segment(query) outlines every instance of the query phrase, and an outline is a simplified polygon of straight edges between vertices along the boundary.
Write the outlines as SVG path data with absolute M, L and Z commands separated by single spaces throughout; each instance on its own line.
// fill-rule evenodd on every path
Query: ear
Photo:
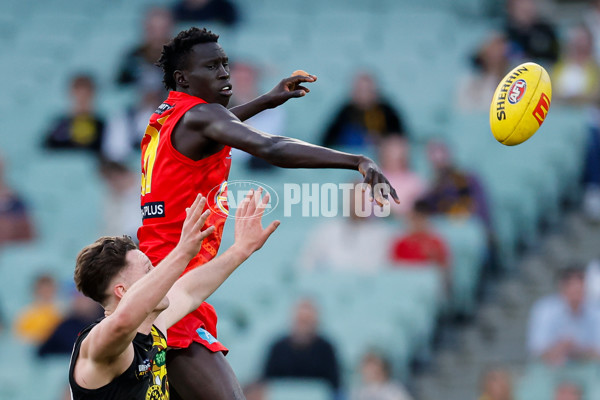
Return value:
M 113 291 L 113 292 L 118 299 L 121 300 L 127 290 L 123 284 L 118 284 L 114 286 Z
M 180 70 L 176 70 L 173 74 L 175 81 L 176 85 L 183 88 L 188 88 L 189 84 L 186 77 L 184 72 Z

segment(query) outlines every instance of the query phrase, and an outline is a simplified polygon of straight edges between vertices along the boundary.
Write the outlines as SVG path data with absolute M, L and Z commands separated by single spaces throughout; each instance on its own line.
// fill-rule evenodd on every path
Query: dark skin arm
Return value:
M 215 103 L 198 105 L 186 113 L 176 128 L 172 136 L 173 147 L 185 156 L 193 160 L 199 160 L 217 152 L 226 146 L 240 149 L 257 157 L 261 158 L 274 165 L 285 168 L 329 168 L 357 170 L 363 175 L 365 183 L 372 188 L 379 184 L 372 197 L 380 205 L 387 203 L 388 194 L 397 202 L 399 202 L 397 195 L 377 165 L 370 159 L 361 155 L 350 154 L 310 144 L 299 140 L 281 136 L 272 135 L 262 132 L 242 123 L 234 114 L 221 105 Z
M 240 121 L 244 121 L 265 110 L 277 107 L 281 105 L 291 98 L 296 98 L 304 96 L 311 91 L 300 84 L 305 83 L 311 83 L 316 81 L 317 77 L 312 74 L 307 76 L 293 76 L 282 80 L 269 92 L 247 103 L 230 108 L 229 111 L 237 117 Z

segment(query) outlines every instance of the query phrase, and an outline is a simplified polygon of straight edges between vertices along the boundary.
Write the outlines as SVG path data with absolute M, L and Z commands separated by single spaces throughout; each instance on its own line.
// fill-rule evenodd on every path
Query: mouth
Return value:
M 228 96 L 228 97 L 232 95 L 232 86 L 231 84 L 227 84 L 221 88 L 219 92 L 221 95 Z

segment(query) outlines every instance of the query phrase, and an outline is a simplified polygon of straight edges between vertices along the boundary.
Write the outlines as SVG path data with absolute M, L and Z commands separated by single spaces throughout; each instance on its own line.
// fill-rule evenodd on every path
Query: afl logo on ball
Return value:
M 526 80 L 520 79 L 513 83 L 509 90 L 508 99 L 509 103 L 514 104 L 518 103 L 524 95 L 527 87 Z

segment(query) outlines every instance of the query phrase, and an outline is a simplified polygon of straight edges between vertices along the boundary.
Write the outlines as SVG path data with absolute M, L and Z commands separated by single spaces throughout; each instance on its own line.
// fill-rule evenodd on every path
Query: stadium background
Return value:
M 265 90 L 299 67 L 320 77 L 307 98 L 287 103 L 287 135 L 318 143 L 326 121 L 349 91 L 353 74 L 361 68 L 372 71 L 387 98 L 402 111 L 412 146 L 411 165 L 423 178 L 432 175 L 424 153 L 428 138 L 442 138 L 448 142 L 460 166 L 479 172 L 489 194 L 503 275 L 518 280 L 523 254 L 544 248 L 542 225 L 560 233 L 566 204 L 576 211 L 582 188 L 579 183 L 587 131 L 582 109 L 554 106 L 541 131 L 532 140 L 516 148 L 506 148 L 495 143 L 488 129 L 487 113 L 462 115 L 452 107 L 458 76 L 469 67 L 469 57 L 491 30 L 502 26 L 503 2 L 488 0 L 326 0 L 318 1 L 236 0 L 242 21 L 234 28 L 212 23 L 204 24 L 221 35 L 220 42 L 233 62 L 237 59 L 257 63 L 266 71 L 262 80 Z M 140 38 L 144 13 L 149 5 L 170 5 L 172 1 L 115 0 L 108 3 L 100 0 L 3 0 L 0 21 L 2 131 L 0 149 L 7 163 L 7 180 L 29 202 L 37 229 L 37 238 L 33 243 L 4 246 L 0 252 L 0 303 L 7 327 L 1 334 L 0 399 L 60 399 L 66 385 L 67 358 L 35 359 L 34 349 L 15 338 L 9 326 L 19 310 L 29 302 L 30 284 L 38 273 L 49 270 L 59 281 L 70 282 L 76 253 L 98 236 L 104 187 L 97 171 L 97 160 L 89 154 L 48 152 L 40 146 L 47 123 L 68 106 L 65 94 L 70 76 L 84 70 L 97 78 L 100 111 L 106 115 L 135 101 L 135 91 L 118 88 L 113 81 L 121 58 Z M 386 350 L 394 365 L 394 377 L 406 383 L 418 399 L 449 399 L 453 390 L 477 396 L 476 377 L 459 373 L 450 390 L 433 378 L 420 385 L 411 372 L 411 360 L 418 354 L 428 353 L 438 314 L 447 308 L 471 318 L 455 332 L 469 331 L 481 314 L 477 296 L 478 279 L 485 264 L 486 240 L 480 220 L 437 217 L 433 223 L 451 245 L 454 297 L 443 305 L 439 297 L 440 277 L 434 268 L 415 271 L 395 270 L 368 277 L 349 273 L 299 273 L 294 264 L 310 230 L 320 219 L 283 217 L 281 206 L 270 215 L 283 221 L 274 238 L 210 298 L 220 315 L 219 338 L 232 349 L 228 359 L 243 384 L 258 378 L 269 342 L 288 327 L 291 307 L 299 296 L 311 295 L 319 304 L 323 331 L 336 345 L 342 365 L 344 388 L 356 382 L 358 362 L 365 350 L 375 345 Z M 264 181 L 280 193 L 285 182 L 352 182 L 359 174 L 342 171 L 250 171 L 234 160 L 230 178 Z M 516 399 L 542 399 L 556 382 L 554 374 L 537 365 L 528 365 L 525 357 L 508 365 L 516 375 L 515 386 Z M 319 384 L 272 386 L 271 399 L 327 398 Z M 544 3 L 545 11 L 551 10 L 560 31 L 581 16 L 582 5 Z M 589 384 L 588 399 L 600 397 L 595 368 L 580 367 L 566 371 Z M 223 248 L 232 242 L 232 223 L 226 226 Z M 488 349 L 481 345 L 471 356 L 478 360 Z M 551 266 L 542 265 L 539 276 L 552 275 Z M 435 349 L 433 360 L 445 357 L 449 351 Z M 530 296 L 522 284 L 517 296 Z M 521 350 L 525 344 L 513 341 L 512 347 Z M 459 370 L 461 361 L 449 356 Z M 363 153 L 374 154 L 374 149 L 364 148 Z

